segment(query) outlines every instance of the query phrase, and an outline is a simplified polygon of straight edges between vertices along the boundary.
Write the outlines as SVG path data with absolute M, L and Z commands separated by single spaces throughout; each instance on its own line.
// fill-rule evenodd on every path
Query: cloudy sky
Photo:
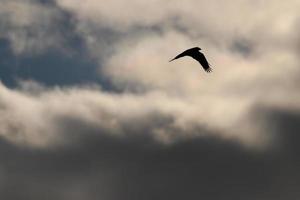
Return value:
M 300 148 L 298 144 L 300 139 L 300 27 L 300 0 L 222 0 L 84 0 L 0 0 L 0 199 L 110 200 L 196 199 L 211 200 L 294 200 L 300 198 Z M 213 73 L 207 75 L 193 59 L 184 58 L 171 63 L 167 62 L 181 51 L 199 45 L 213 67 Z

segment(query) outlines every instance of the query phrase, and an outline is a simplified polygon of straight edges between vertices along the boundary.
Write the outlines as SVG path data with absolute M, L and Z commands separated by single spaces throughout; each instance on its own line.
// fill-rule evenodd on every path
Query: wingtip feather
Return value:
M 207 73 L 211 73 L 213 71 L 212 68 L 208 67 L 210 68 L 205 69 L 205 70 Z

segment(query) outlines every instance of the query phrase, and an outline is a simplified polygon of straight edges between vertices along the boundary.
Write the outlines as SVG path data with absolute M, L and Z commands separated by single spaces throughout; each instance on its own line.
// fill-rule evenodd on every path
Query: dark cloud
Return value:
M 7 143 L 2 140 L 0 144 L 1 172 L 0 196 L 5 199 L 56 199 L 60 200 L 67 199 L 105 199 L 109 200 L 122 199 L 126 200 L 133 199 L 198 199 L 219 200 L 240 199 L 293 200 L 300 196 L 297 187 L 300 183 L 299 162 L 297 151 L 299 153 L 298 134 L 299 115 L 272 111 L 279 130 L 286 144 L 276 151 L 262 152 L 251 152 L 233 144 L 209 137 L 183 141 L 170 145 L 162 145 L 141 136 L 128 137 L 124 138 L 95 134 L 81 135 L 80 142 L 75 145 L 69 145 L 49 150 L 41 150 L 17 147 Z

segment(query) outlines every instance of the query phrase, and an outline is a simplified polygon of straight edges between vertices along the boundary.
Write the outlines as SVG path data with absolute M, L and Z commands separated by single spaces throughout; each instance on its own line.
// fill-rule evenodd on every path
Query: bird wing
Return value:
M 185 51 L 181 53 L 174 58 L 169 61 L 170 62 L 174 60 L 182 57 L 187 56 L 187 51 Z
M 211 69 L 210 65 L 207 60 L 203 53 L 202 53 L 198 51 L 198 52 L 190 56 L 199 62 L 202 66 L 206 72 L 210 72 L 212 71 L 212 67 Z

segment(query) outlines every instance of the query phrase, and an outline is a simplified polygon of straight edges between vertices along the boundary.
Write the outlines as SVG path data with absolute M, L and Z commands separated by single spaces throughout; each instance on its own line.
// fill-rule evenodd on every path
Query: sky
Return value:
M 298 144 L 300 127 L 300 58 L 300 27 L 299 0 L 274 1 L 264 0 L 115 0 L 0 0 L 0 197 L 4 199 L 109 200 L 187 199 L 222 200 L 242 199 L 247 200 L 294 200 L 300 198 L 300 148 Z M 196 61 L 186 57 L 170 63 L 168 61 L 182 51 L 199 45 L 213 68 L 213 73 L 206 73 Z

